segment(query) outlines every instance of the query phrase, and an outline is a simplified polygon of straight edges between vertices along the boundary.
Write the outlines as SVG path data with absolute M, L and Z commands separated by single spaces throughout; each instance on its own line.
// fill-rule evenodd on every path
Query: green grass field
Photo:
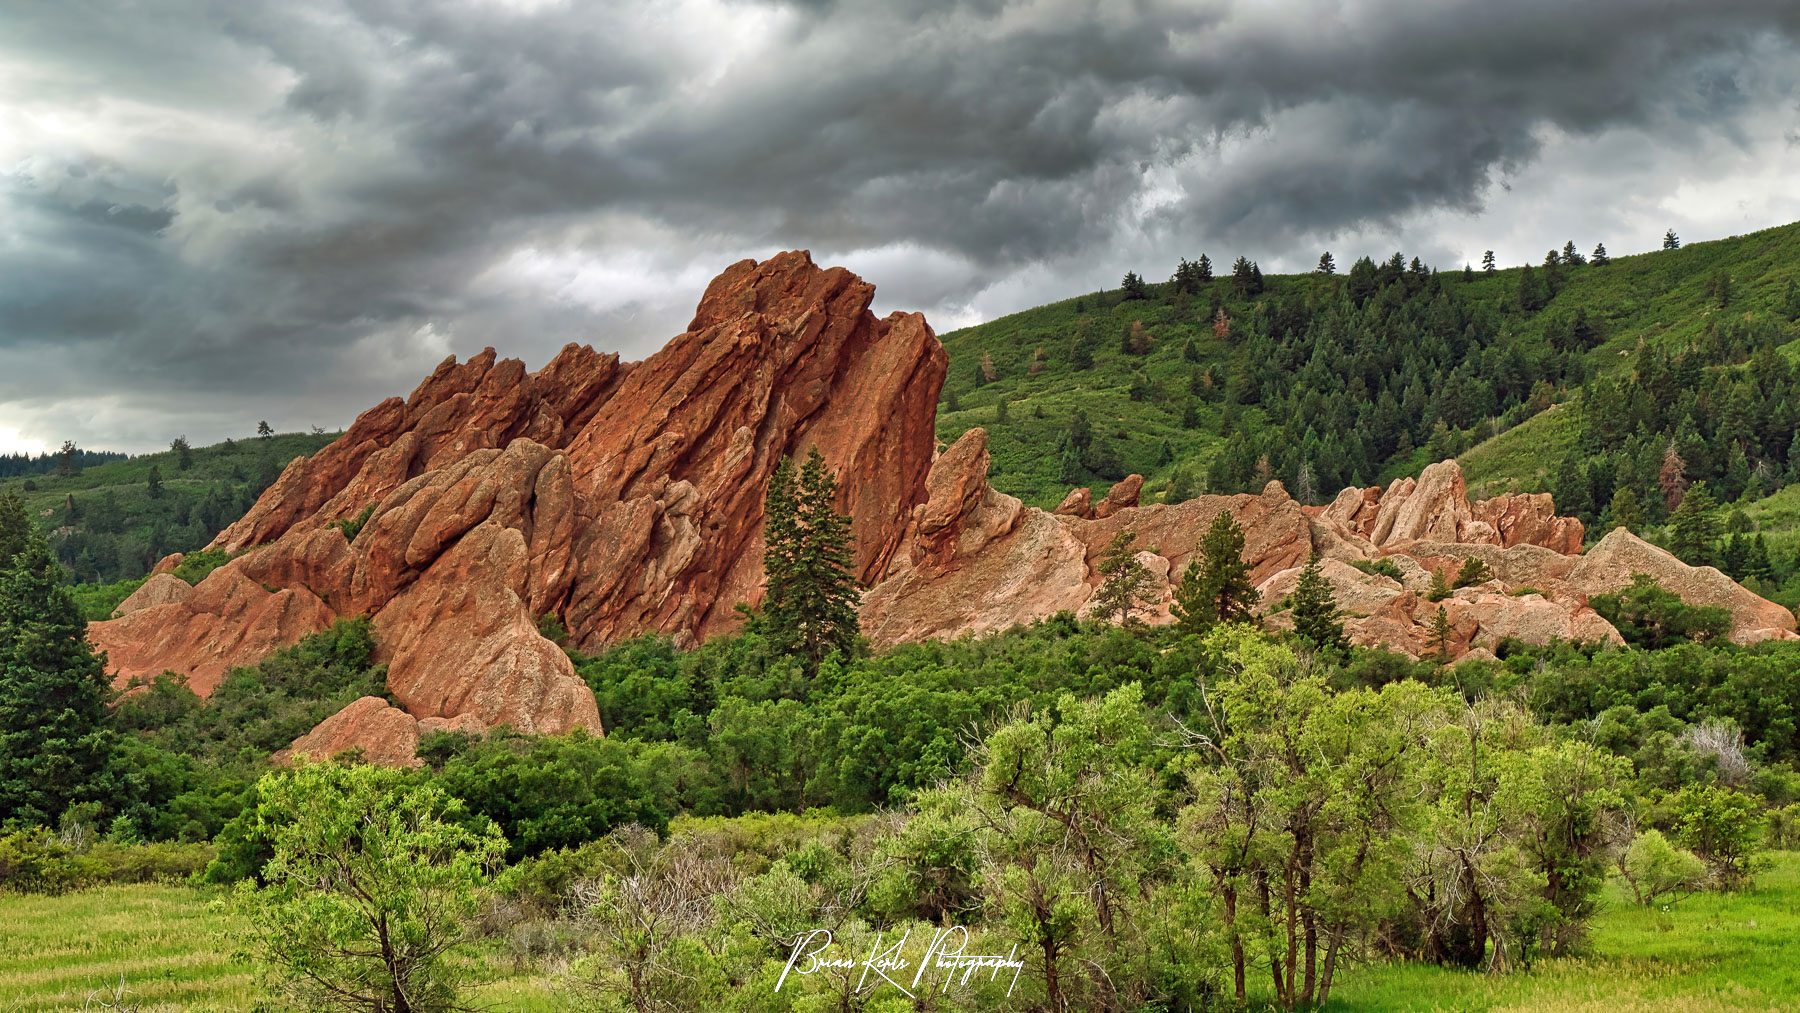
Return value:
M 252 969 L 231 959 L 230 916 L 218 900 L 221 893 L 171 885 L 106 886 L 61 897 L 0 895 L 0 1012 L 21 1013 L 99 1009 L 123 986 L 125 1006 L 146 1013 L 216 1013 L 251 1009 L 260 992 Z M 478 992 L 478 1002 L 497 1010 L 533 1013 L 562 1009 L 555 1000 L 554 981 L 548 974 L 520 972 L 497 953 L 473 966 L 474 976 L 490 982 Z
M 1751 893 L 1695 896 L 1665 911 L 1632 906 L 1615 884 L 1594 927 L 1591 953 L 1583 958 L 1541 962 L 1529 971 L 1503 975 L 1456 972 L 1420 965 L 1351 966 L 1341 977 L 1328 1009 L 1360 1013 L 1711 1013 L 1715 1011 L 1793 1011 L 1800 1005 L 1800 853 L 1780 853 Z M 230 959 L 229 916 L 211 893 L 178 886 L 114 886 L 62 897 L 0 897 L 0 1010 L 31 1013 L 82 1009 L 90 995 L 106 999 L 121 982 L 142 1013 L 249 1010 L 257 997 L 253 973 Z M 478 1002 L 496 1011 L 536 1012 L 580 1009 L 559 989 L 556 971 L 520 967 L 493 947 L 474 969 L 491 983 L 479 991 Z

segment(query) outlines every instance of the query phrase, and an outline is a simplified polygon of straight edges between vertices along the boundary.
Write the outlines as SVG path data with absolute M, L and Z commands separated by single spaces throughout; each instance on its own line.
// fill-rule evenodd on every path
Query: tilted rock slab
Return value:
M 187 672 L 197 692 L 209 693 L 224 673 L 346 616 L 371 615 L 396 708 L 374 697 L 360 701 L 295 744 L 294 752 L 329 753 L 352 748 L 398 763 L 422 730 L 508 726 L 527 732 L 601 731 L 595 700 L 561 649 L 537 633 L 538 617 L 555 615 L 588 651 L 647 631 L 687 644 L 736 627 L 735 604 L 761 600 L 762 502 L 777 461 L 816 446 L 840 477 L 839 508 L 853 516 L 856 572 L 867 583 L 886 572 L 925 493 L 946 354 L 921 315 L 896 313 L 879 320 L 869 310 L 874 288 L 843 269 L 821 269 L 803 252 L 735 264 L 710 284 L 687 330 L 640 364 L 571 344 L 535 374 L 489 350 L 463 363 L 448 359 L 406 399 L 393 398 L 362 414 L 344 435 L 313 456 L 293 461 L 250 511 L 210 546 L 239 554 L 186 594 L 90 627 L 96 645 L 108 651 L 117 682 L 170 669 Z M 352 541 L 334 524 L 366 518 Z

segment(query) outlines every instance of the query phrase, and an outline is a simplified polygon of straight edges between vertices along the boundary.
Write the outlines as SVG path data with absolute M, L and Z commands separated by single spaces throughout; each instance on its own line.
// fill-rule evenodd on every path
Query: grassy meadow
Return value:
M 1734 895 L 1702 894 L 1662 910 L 1636 907 L 1616 882 L 1609 889 L 1607 907 L 1594 923 L 1591 952 L 1580 958 L 1542 961 L 1528 971 L 1502 975 L 1468 973 L 1415 964 L 1354 965 L 1341 975 L 1328 1009 L 1345 1013 L 1750 1013 L 1776 1013 L 1800 1006 L 1800 852 L 1783 852 L 1749 892 Z M 168 884 L 103 887 L 62 897 L 0 895 L 0 1010 L 16 1013 L 95 1009 L 123 983 L 127 1006 L 145 1013 L 218 1013 L 251 1009 L 259 994 L 252 971 L 231 959 L 230 918 L 216 892 Z M 497 1013 L 535 1013 L 588 1008 L 559 987 L 558 970 L 512 957 L 505 943 L 492 941 L 470 964 L 470 974 L 487 982 L 476 1001 Z

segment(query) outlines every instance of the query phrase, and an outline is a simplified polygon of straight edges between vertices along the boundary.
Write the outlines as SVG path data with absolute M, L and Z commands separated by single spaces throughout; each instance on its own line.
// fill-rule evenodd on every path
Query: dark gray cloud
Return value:
M 1800 216 L 1795 190 L 1800 7 L 1789 0 L 1466 0 L 1429 4 L 1395 1 L 846 0 L 802 3 L 341 0 L 36 4 L 0 13 L 0 436 L 152 447 L 179 431 L 210 440 L 269 418 L 283 427 L 341 424 L 377 397 L 405 390 L 438 358 L 492 344 L 535 365 L 569 339 L 642 355 L 682 325 L 707 277 L 737 258 L 804 246 L 877 282 L 885 305 L 925 309 L 943 327 L 1109 283 L 1128 267 L 1160 276 L 1179 255 L 1248 253 L 1272 268 L 1303 268 L 1329 243 L 1343 256 L 1403 248 L 1454 263 L 1490 247 L 1517 261 L 1570 237 L 1622 251 L 1648 246 L 1665 226 L 1722 233 Z

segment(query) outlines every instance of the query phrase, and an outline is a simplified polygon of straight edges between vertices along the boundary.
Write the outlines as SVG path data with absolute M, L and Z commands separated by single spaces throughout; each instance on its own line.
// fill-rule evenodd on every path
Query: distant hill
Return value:
M 1346 485 L 1380 484 L 1445 456 L 1459 456 L 1476 497 L 1507 491 L 1550 491 L 1598 537 L 1621 488 L 1636 499 L 1634 526 L 1655 530 L 1668 516 L 1659 473 L 1672 440 L 1683 460 L 1682 484 L 1705 483 L 1716 500 L 1749 504 L 1800 477 L 1800 377 L 1793 368 L 1800 314 L 1800 224 L 1594 264 L 1591 247 L 1574 264 L 1556 260 L 1485 272 L 1480 265 L 1426 265 L 1406 256 L 1337 265 L 1336 273 L 1277 276 L 1213 261 L 1213 279 L 1143 283 L 1139 299 L 1121 288 L 1057 302 L 942 335 L 951 363 L 936 427 L 946 443 L 978 424 L 989 429 L 993 485 L 1040 507 L 1053 506 L 1073 485 L 1104 486 L 1130 472 L 1145 474 L 1147 499 L 1181 499 L 1202 492 L 1253 492 L 1275 477 L 1298 496 L 1324 499 Z
M 239 518 L 293 457 L 312 454 L 334 440 L 337 434 L 295 434 L 238 440 L 192 449 L 185 467 L 175 451 L 122 457 L 80 467 L 72 476 L 52 468 L 42 473 L 0 478 L 0 491 L 18 491 L 49 536 L 58 556 L 77 582 L 106 584 L 143 577 L 159 558 L 173 552 L 190 552 L 205 545 L 220 530 Z M 158 491 L 150 488 L 153 468 L 160 481 Z

